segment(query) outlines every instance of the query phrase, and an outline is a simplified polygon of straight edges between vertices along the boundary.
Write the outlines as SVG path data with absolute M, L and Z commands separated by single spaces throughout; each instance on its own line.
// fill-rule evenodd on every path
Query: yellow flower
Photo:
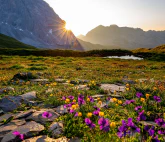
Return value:
M 157 87 L 153 87 L 153 90 L 156 91 L 157 89 Z
M 141 98 L 140 101 L 144 103 L 145 102 L 145 98 Z
M 50 94 L 51 98 L 53 95 L 54 94 Z
M 101 105 L 102 103 L 102 101 L 100 101 L 97 103 Z
M 72 109 L 75 110 L 77 108 L 76 105 L 72 105 Z
M 90 98 L 87 98 L 87 101 L 90 102 Z
M 99 112 L 99 116 L 102 117 L 104 116 L 104 112 Z
M 126 88 L 126 91 L 129 91 L 130 89 L 131 88 Z
M 65 103 L 69 103 L 70 101 L 70 99 L 66 99 L 65 102 Z
M 88 119 L 89 118 L 92 117 L 92 113 L 90 112 L 88 113 L 87 114 Z
M 97 98 L 98 102 L 100 99 L 101 98 Z
M 126 87 L 129 87 L 131 85 L 127 84 L 126 83 Z
M 73 101 L 74 102 L 76 102 L 75 98 Z
M 48 86 L 48 84 L 45 85 Z
M 77 103 L 76 105 L 77 109 L 79 106 Z
M 118 100 L 118 104 L 120 104 L 121 106 L 122 102 L 121 100 L 120 100 Z
M 116 90 L 114 90 L 114 94 L 116 94 Z
M 81 111 L 80 113 L 79 111 L 78 116 L 81 117 L 82 115 Z
M 118 106 L 118 104 L 115 105 Z
M 150 94 L 146 94 L 146 99 L 149 99 Z
M 117 102 L 117 99 L 115 98 L 111 99 L 114 101 L 112 102 Z
M 111 122 L 110 125 L 111 128 L 115 128 L 116 127 L 116 123 L 115 122 Z

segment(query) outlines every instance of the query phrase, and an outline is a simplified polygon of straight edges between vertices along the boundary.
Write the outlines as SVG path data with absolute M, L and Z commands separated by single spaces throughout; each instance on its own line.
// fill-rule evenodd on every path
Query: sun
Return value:
M 70 25 L 66 23 L 65 28 L 67 30 L 71 30 L 71 26 Z

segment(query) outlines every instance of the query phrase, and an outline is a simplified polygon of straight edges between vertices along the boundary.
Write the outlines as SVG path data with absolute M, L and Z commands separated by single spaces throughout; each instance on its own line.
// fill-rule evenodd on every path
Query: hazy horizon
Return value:
M 160 31 L 165 30 L 165 20 L 164 16 L 165 10 L 164 5 L 165 7 L 165 1 L 163 0 L 123 0 L 94 0 L 96 1 L 90 0 L 45 0 L 55 11 L 61 18 L 67 22 L 67 28 L 72 30 L 75 35 L 77 36 L 81 34 L 86 35 L 87 32 L 96 27 L 99 25 L 108 26 L 114 24 L 118 25 L 120 27 L 127 27 L 140 28 L 144 30 L 144 31 L 153 30 Z

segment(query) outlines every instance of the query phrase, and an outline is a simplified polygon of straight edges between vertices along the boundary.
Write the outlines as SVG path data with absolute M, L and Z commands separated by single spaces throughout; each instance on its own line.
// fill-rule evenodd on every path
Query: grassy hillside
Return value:
M 36 49 L 36 48 L 29 45 L 23 44 L 25 43 L 20 42 L 17 40 L 8 36 L 1 34 L 0 35 L 0 49 L 5 48 L 21 49 L 23 48 L 28 49 Z

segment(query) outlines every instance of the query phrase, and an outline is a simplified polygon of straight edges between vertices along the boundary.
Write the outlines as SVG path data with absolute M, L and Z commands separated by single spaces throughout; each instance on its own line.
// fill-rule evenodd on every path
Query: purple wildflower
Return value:
M 99 116 L 99 112 L 101 112 L 99 110 L 95 110 L 94 112 L 93 110 L 93 115 L 98 116 Z
M 122 105 L 128 105 L 135 102 L 135 100 L 126 100 L 124 104 Z
M 142 93 L 138 92 L 137 91 L 136 95 L 139 99 L 140 98 L 144 95 Z
M 152 138 L 152 142 L 160 142 L 158 138 L 158 135 Z
M 75 111 L 73 109 L 69 109 L 69 113 L 73 114 Z
M 16 136 L 17 137 L 18 137 L 22 140 L 24 140 L 24 134 L 22 134 L 18 131 L 14 131 L 12 134 Z
M 96 125 L 88 118 L 85 118 L 85 122 L 87 126 L 90 126 L 88 127 L 92 129 L 95 128 Z
M 90 102 L 94 102 L 94 101 L 93 97 L 89 96 L 88 97 L 90 100 Z
M 155 133 L 155 127 L 153 126 L 148 130 L 148 134 L 153 137 Z
M 153 97 L 156 102 L 160 103 L 161 102 L 161 98 L 159 96 L 155 96 Z
M 76 112 L 74 116 L 74 117 L 78 117 L 78 112 Z
M 148 131 L 150 128 L 147 124 L 144 128 L 144 130 L 148 132 Z
M 157 118 L 159 119 L 155 119 L 155 123 L 156 122 L 158 126 L 165 128 L 165 121 L 161 118 Z
M 106 132 L 108 132 L 110 129 L 109 120 L 104 118 L 100 118 L 98 121 L 99 127 L 100 125 L 100 130 L 102 130 Z
M 64 96 L 63 95 L 62 100 L 66 100 L 66 97 Z
M 143 108 L 141 107 L 143 106 L 138 106 L 136 107 L 135 108 L 136 112 L 137 111 Z
M 133 132 L 137 132 L 140 133 L 140 128 L 139 128 L 133 123 L 132 118 L 128 118 L 128 121 L 127 126 L 130 127 Z
M 118 129 L 118 130 L 117 134 L 119 138 L 122 138 L 124 136 L 125 137 L 128 132 L 129 134 L 127 124 L 125 120 L 122 120 L 122 124 Z
M 48 120 L 51 116 L 52 118 L 52 113 L 48 112 L 43 112 L 42 115 L 43 118 L 48 118 Z
M 144 115 L 144 111 L 143 109 L 140 113 L 139 111 L 139 114 L 137 118 L 137 122 L 138 121 L 146 120 L 146 116 Z
M 81 105 L 85 104 L 84 96 L 83 95 L 79 95 L 78 98 L 78 104 Z
M 74 98 L 74 96 L 71 96 L 71 95 L 67 97 L 71 100 L 75 99 Z
M 159 129 L 158 134 L 163 135 L 165 135 L 165 130 L 160 130 Z

